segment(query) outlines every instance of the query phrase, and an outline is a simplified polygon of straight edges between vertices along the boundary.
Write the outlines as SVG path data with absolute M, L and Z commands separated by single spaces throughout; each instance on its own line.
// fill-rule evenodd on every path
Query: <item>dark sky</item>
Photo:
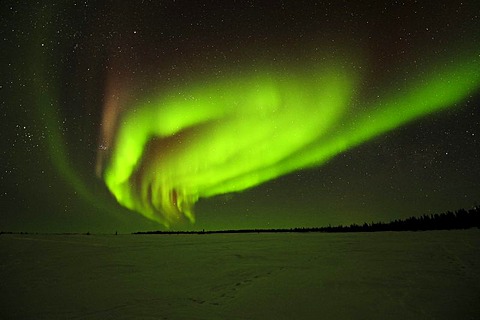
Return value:
M 105 108 L 113 94 L 120 103 L 120 115 L 136 110 L 136 104 L 151 95 L 178 90 L 233 78 L 265 68 L 273 68 L 288 78 L 292 71 L 336 59 L 359 74 L 359 85 L 347 107 L 352 115 L 381 112 L 382 103 L 363 108 L 363 102 L 401 100 L 403 90 L 437 80 L 456 86 L 467 73 L 475 82 L 471 89 L 447 104 L 443 110 L 419 116 L 349 147 L 318 166 L 294 171 L 244 191 L 200 199 L 195 207 L 196 223 L 180 222 L 171 229 L 220 229 L 317 226 L 381 221 L 471 207 L 480 203 L 480 70 L 480 3 L 476 1 L 367 1 L 300 2 L 304 1 L 60 1 L 40 3 L 28 1 L 3 1 L 0 8 L 1 58 L 0 88 L 2 149 L 0 181 L 0 230 L 52 232 L 125 232 L 162 229 L 161 225 L 119 205 L 98 176 L 98 157 L 112 157 L 102 142 Z M 411 107 L 432 97 L 418 95 Z M 455 68 L 451 79 L 441 70 Z M 331 133 L 334 137 L 341 129 L 340 125 Z

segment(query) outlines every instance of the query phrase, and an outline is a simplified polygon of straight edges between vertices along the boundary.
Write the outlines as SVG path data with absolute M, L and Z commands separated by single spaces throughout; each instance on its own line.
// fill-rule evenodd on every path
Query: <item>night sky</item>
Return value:
M 308 227 L 381 221 L 472 207 L 480 203 L 480 1 L 332 1 L 191 1 L 58 1 L 35 3 L 28 1 L 3 1 L 0 8 L 1 57 L 0 88 L 1 118 L 0 231 L 77 232 L 125 232 L 165 229 L 181 230 Z

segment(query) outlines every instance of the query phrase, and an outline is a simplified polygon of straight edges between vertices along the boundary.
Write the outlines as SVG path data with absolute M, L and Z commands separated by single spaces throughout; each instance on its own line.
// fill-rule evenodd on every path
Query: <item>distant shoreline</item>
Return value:
M 341 225 L 337 226 L 317 227 L 305 227 L 266 229 L 217 230 L 187 231 L 153 231 L 135 232 L 132 234 L 214 234 L 237 233 L 283 233 L 292 232 L 296 233 L 317 232 L 327 233 L 366 232 L 399 231 L 419 231 L 446 230 L 480 228 L 480 207 L 475 207 L 469 210 L 461 209 L 454 212 L 448 211 L 441 214 L 424 215 L 419 217 L 411 217 L 401 220 L 395 220 L 387 223 L 379 222 L 365 223 L 361 225 L 353 224 L 346 226 Z
M 384 230 L 362 231 L 342 230 L 344 231 L 331 231 L 315 230 L 318 228 L 304 228 L 282 229 L 249 229 L 227 230 L 192 231 L 150 231 L 126 233 L 118 233 L 118 236 L 133 235 L 131 236 L 142 235 L 198 235 L 221 234 L 262 234 L 285 233 L 323 233 L 328 234 L 351 233 L 370 233 L 393 232 L 416 232 L 439 231 L 452 231 L 480 229 L 480 227 L 469 227 L 471 228 L 443 229 L 415 230 Z M 115 236 L 115 233 L 66 233 L 28 232 L 14 232 L 6 231 L 4 232 L 0 232 L 0 235 L 29 235 L 58 236 Z
M 453 230 L 462 230 L 474 228 L 480 228 L 480 207 L 475 207 L 469 210 L 461 209 L 454 212 L 448 211 L 444 213 L 438 214 L 425 215 L 418 217 L 413 216 L 405 219 L 398 219 L 387 223 L 379 222 L 365 223 L 361 225 L 353 224 L 346 226 L 341 225 L 337 226 L 315 227 L 305 227 L 285 228 L 267 229 L 263 228 L 255 229 L 202 230 L 186 231 L 161 230 L 132 232 L 126 234 L 139 235 L 160 235 L 197 234 L 201 235 L 208 234 L 228 234 L 251 233 L 311 233 L 315 232 L 324 233 L 348 233 L 357 232 L 414 231 Z M 48 235 L 90 235 L 93 234 L 89 232 L 81 233 L 54 233 L 32 232 L 23 232 L 1 231 L 0 235 L 4 234 L 29 235 L 35 234 Z M 98 233 L 104 235 L 111 235 L 111 233 Z M 117 231 L 112 234 L 117 235 Z

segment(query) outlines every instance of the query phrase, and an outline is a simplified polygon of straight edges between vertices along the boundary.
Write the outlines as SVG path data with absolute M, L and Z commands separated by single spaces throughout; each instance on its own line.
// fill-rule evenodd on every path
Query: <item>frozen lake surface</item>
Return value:
M 27 235 L 0 235 L 0 319 L 322 319 L 480 319 L 480 229 L 462 231 L 400 232 L 329 234 L 315 233 L 176 235 L 103 235 L 81 236 Z

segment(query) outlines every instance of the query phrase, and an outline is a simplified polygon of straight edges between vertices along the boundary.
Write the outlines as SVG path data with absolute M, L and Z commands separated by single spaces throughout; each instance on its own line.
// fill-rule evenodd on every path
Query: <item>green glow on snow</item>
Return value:
M 320 165 L 340 153 L 386 132 L 433 112 L 453 106 L 480 87 L 479 59 L 464 55 L 446 63 L 440 63 L 422 73 L 417 73 L 402 89 L 374 101 L 363 101 L 355 95 L 360 89 L 361 74 L 354 72 L 338 61 L 330 61 L 329 65 L 306 66 L 302 72 L 297 69 L 277 71 L 265 70 L 238 77 L 233 76 L 201 82 L 169 90 L 127 109 L 119 121 L 114 144 L 111 148 L 109 160 L 102 173 L 106 184 L 119 203 L 167 226 L 184 216 L 194 222 L 193 207 L 200 197 L 207 197 L 244 190 L 293 171 Z

